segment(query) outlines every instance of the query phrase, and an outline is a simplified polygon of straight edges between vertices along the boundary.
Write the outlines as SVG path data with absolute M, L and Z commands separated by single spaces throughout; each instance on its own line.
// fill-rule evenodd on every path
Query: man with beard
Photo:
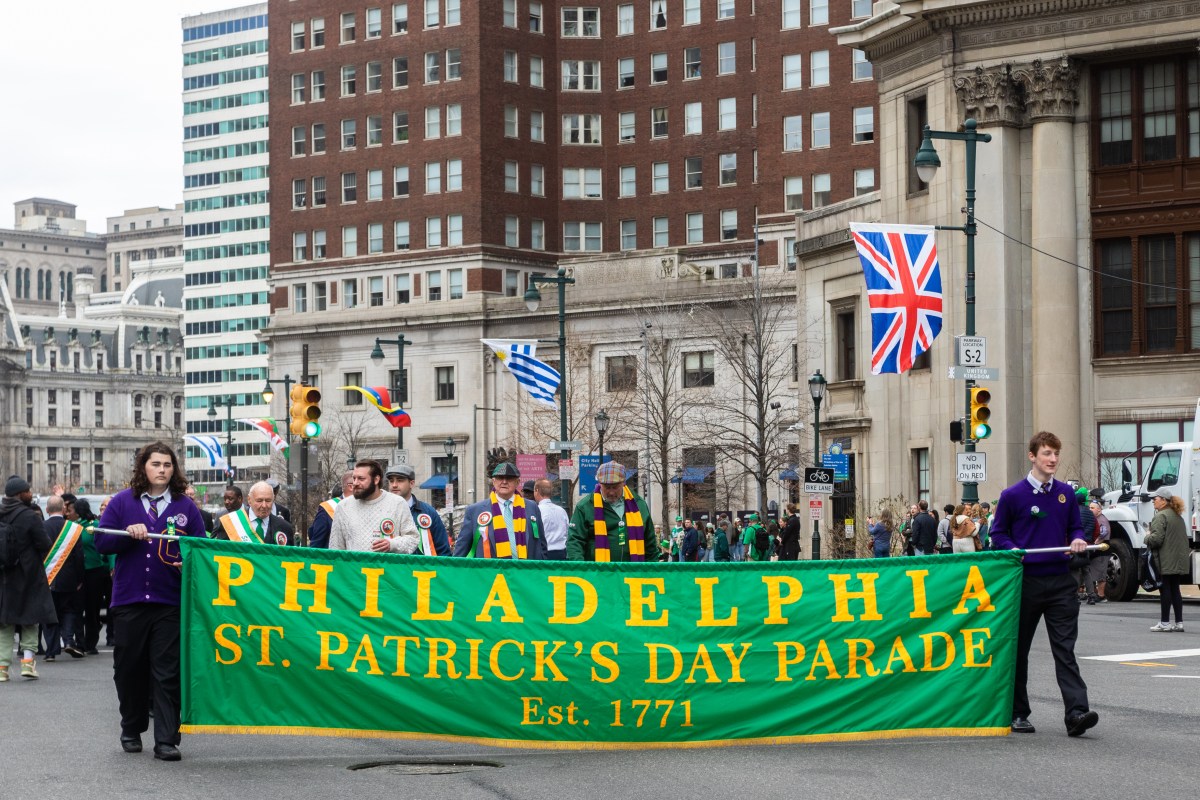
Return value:
M 352 496 L 341 501 L 334 517 L 329 540 L 329 549 L 401 553 L 413 554 L 418 548 L 418 532 L 407 503 L 402 497 L 383 490 L 383 471 L 379 463 L 373 460 L 362 460 L 355 464 L 352 479 Z

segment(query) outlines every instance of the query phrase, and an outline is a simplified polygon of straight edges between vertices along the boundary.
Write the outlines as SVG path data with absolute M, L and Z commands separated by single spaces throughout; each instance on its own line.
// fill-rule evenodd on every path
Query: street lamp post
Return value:
M 810 393 L 814 406 L 814 449 L 813 458 L 815 467 L 820 467 L 820 406 L 826 395 L 827 381 L 818 368 L 810 378 L 808 382 Z M 814 518 L 813 525 L 811 560 L 817 560 L 821 558 L 820 547 L 819 519 Z
M 284 397 L 290 400 L 290 394 L 291 386 L 299 382 L 291 380 L 290 375 L 286 374 L 282 379 L 272 379 L 269 375 L 265 380 L 265 384 L 261 394 L 269 409 L 275 393 L 272 388 L 272 384 L 282 384 L 284 388 Z M 290 425 L 283 425 L 288 454 L 286 461 L 286 473 L 287 483 L 290 491 L 292 484 L 291 457 L 291 434 Z
M 407 383 L 404 368 L 404 349 L 406 345 L 413 345 L 414 342 L 407 340 L 401 332 L 393 342 L 376 337 L 374 347 L 370 354 L 371 360 L 378 365 L 382 363 L 385 357 L 382 347 L 385 345 L 390 346 L 396 346 L 398 351 L 398 375 L 395 387 L 389 387 L 398 395 L 392 398 L 394 405 L 403 406 L 407 393 Z M 397 427 L 397 448 L 403 451 L 403 427 Z
M 454 479 L 455 453 L 456 446 L 453 437 L 447 437 L 443 443 L 444 449 L 449 461 L 447 468 L 447 488 L 450 488 Z M 447 502 L 450 511 L 448 535 L 452 542 L 454 538 L 454 504 Z
M 555 277 L 533 274 L 529 275 L 529 287 L 523 298 L 529 311 L 536 311 L 541 301 L 541 295 L 537 287 L 539 283 L 556 285 L 558 289 L 558 317 L 559 333 L 558 337 L 560 380 L 559 390 L 560 406 L 560 442 L 568 442 L 568 431 L 566 389 L 567 372 L 565 318 L 565 291 L 567 286 L 575 283 L 574 279 L 567 276 L 565 268 L 559 267 Z M 562 471 L 560 466 L 560 489 L 565 509 L 569 515 L 572 509 L 570 494 L 570 481 L 562 476 Z M 564 448 L 560 453 L 560 461 L 570 458 L 570 450 Z
M 682 518 L 684 516 L 683 501 L 683 467 L 677 467 L 675 474 L 675 478 L 677 485 L 677 496 L 678 516 Z
M 974 211 L 976 192 L 976 142 L 991 142 L 990 134 L 978 133 L 976 119 L 968 118 L 964 122 L 962 131 L 946 131 L 932 130 L 927 124 L 924 128 L 922 142 L 913 162 L 919 177 L 925 183 L 931 183 L 941 162 L 933 143 L 933 139 L 963 141 L 966 147 L 966 220 L 963 226 L 934 226 L 939 230 L 961 230 L 966 236 L 966 278 L 965 289 L 966 325 L 965 335 L 969 337 L 975 336 L 975 241 L 977 231 Z M 978 484 L 974 482 L 963 482 L 962 503 L 969 504 L 978 502 Z M 974 431 L 964 431 L 964 450 L 969 453 L 975 452 Z M 967 380 L 965 392 L 966 417 L 970 418 L 972 380 Z
M 609 425 L 609 418 L 605 410 L 601 409 L 594 417 L 595 427 L 597 431 L 599 439 L 599 444 L 598 446 L 600 463 L 603 464 L 604 450 L 604 437 Z
M 224 406 L 226 410 L 226 442 L 225 455 L 227 466 L 227 486 L 234 486 L 232 459 L 232 410 L 235 404 L 232 398 L 211 398 L 207 415 L 214 418 L 218 416 L 215 406 Z
M 478 462 L 479 452 L 477 415 L 481 411 L 501 412 L 501 408 L 489 407 L 482 407 L 477 405 L 473 405 L 473 429 L 471 443 L 472 441 L 472 476 L 471 487 L 469 491 L 470 496 L 469 500 L 474 501 L 475 493 L 479 486 L 478 477 Z

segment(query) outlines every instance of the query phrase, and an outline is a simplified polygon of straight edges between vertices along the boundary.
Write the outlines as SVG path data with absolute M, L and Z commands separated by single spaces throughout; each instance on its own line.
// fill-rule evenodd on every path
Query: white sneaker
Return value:
M 1172 632 L 1184 632 L 1184 628 L 1183 623 L 1179 622 L 1172 625 Z
M 1149 629 L 1153 632 L 1168 632 L 1173 630 L 1173 626 L 1168 622 L 1161 622 Z

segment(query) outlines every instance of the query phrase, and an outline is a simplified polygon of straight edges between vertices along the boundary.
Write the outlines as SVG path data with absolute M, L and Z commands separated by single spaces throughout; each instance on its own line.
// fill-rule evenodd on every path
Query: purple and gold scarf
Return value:
M 623 489 L 624 501 L 624 517 L 627 534 L 630 560 L 634 562 L 645 562 L 644 524 L 640 511 L 629 487 L 625 485 Z M 611 562 L 611 548 L 604 515 L 604 503 L 601 493 L 598 489 L 593 495 L 595 550 L 595 561 L 600 562 Z

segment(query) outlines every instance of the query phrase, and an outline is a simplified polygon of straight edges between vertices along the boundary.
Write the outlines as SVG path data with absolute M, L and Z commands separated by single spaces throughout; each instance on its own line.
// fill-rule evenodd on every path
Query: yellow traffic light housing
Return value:
M 322 397 L 320 391 L 314 387 L 302 383 L 292 387 L 290 394 L 291 403 L 290 414 L 290 432 L 294 435 L 307 439 L 317 438 L 322 430 L 319 421 L 321 414 L 320 402 Z
M 971 387 L 970 422 L 970 438 L 977 440 L 987 439 L 992 434 L 992 427 L 990 423 L 991 412 L 988 406 L 991 399 L 990 390 L 982 387 Z

